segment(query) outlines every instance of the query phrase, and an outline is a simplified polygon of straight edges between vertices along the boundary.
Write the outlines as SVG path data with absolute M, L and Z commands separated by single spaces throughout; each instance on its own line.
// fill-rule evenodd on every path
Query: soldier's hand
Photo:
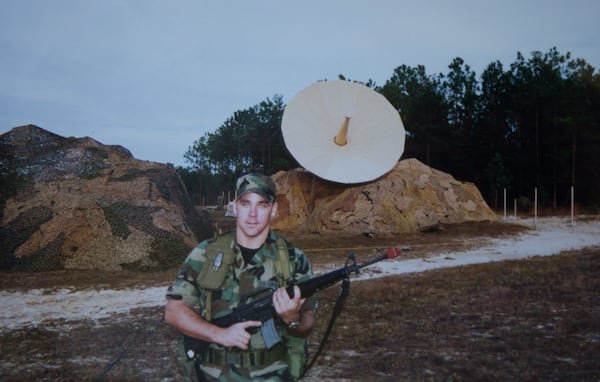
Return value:
M 291 322 L 300 321 L 300 310 L 305 300 L 301 296 L 300 288 L 296 285 L 294 288 L 294 297 L 290 298 L 285 288 L 280 288 L 275 291 L 273 295 L 273 304 L 277 313 L 287 325 L 291 323 Z
M 220 339 L 219 344 L 225 347 L 236 347 L 243 350 L 247 350 L 251 336 L 251 335 L 246 329 L 254 327 L 259 327 L 263 324 L 259 321 L 244 321 L 232 325 L 227 328 L 225 328 L 223 334 Z

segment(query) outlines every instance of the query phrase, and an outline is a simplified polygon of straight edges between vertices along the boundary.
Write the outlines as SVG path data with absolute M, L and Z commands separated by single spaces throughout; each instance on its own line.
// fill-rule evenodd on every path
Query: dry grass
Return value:
M 339 320 L 325 358 L 320 364 L 327 366 L 320 371 L 321 378 L 339 378 L 351 374 L 356 381 L 399 381 L 505 381 L 509 380 L 548 381 L 597 381 L 600 375 L 600 280 L 597 276 L 600 270 L 600 247 L 589 250 L 530 260 L 471 266 L 354 283 L 351 295 Z M 347 366 L 343 369 L 335 366 L 341 363 Z
M 600 374 L 600 247 L 555 256 L 439 270 L 351 283 L 351 293 L 323 354 L 304 380 L 314 381 L 599 381 Z M 36 329 L 1 332 L 0 381 L 40 380 L 81 381 L 176 381 L 182 379 L 172 350 L 178 334 L 162 323 L 162 308 L 135 309 L 130 313 L 96 321 L 86 320 L 75 323 L 53 322 Z M 320 238 L 292 237 L 293 241 L 309 253 L 315 266 L 343 265 L 348 248 L 354 248 L 361 261 L 367 259 L 372 248 L 409 244 L 413 249 L 409 256 L 420 256 L 438 248 L 463 245 L 460 238 L 484 235 L 508 235 L 523 227 L 483 225 L 447 227 L 444 231 L 391 238 Z M 11 289 L 73 285 L 83 288 L 100 285 L 112 288 L 159 285 L 171 279 L 175 273 L 173 269 L 158 273 L 51 272 L 47 274 L 2 274 L 0 289 Z M 339 284 L 319 294 L 321 306 L 317 328 L 312 336 L 311 351 L 315 350 L 339 291 Z

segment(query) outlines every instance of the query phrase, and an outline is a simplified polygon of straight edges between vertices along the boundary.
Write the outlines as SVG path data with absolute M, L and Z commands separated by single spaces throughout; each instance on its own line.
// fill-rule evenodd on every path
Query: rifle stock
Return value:
M 227 327 L 239 322 L 254 320 L 264 323 L 261 327 L 267 348 L 270 348 L 282 340 L 274 330 L 274 323 L 272 320 L 277 317 L 272 301 L 272 290 L 268 295 L 234 308 L 232 312 L 224 316 L 213 319 L 211 323 L 223 328 Z M 288 286 L 286 290 L 291 299 L 294 295 L 294 286 L 297 285 L 300 289 L 302 298 L 310 297 L 322 290 L 332 286 L 339 282 L 349 277 L 352 273 L 358 274 L 361 269 L 380 261 L 393 258 L 400 254 L 400 250 L 396 248 L 390 248 L 380 255 L 370 260 L 357 265 L 353 254 L 349 255 L 345 266 L 332 271 L 312 278 L 304 282 Z M 193 359 L 200 353 L 208 348 L 210 343 L 184 335 L 184 347 L 188 358 Z

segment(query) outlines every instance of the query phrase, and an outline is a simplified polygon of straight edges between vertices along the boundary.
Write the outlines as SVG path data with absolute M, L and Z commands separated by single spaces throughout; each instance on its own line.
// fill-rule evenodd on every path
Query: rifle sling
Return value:
M 329 337 L 333 327 L 337 318 L 340 314 L 343 309 L 344 304 L 346 299 L 350 292 L 350 281 L 349 277 L 345 277 L 342 282 L 341 292 L 337 299 L 327 328 L 323 336 L 318 349 L 312 359 L 307 365 L 302 375 L 299 379 L 302 379 L 313 365 L 323 350 L 326 343 Z
M 276 242 L 277 247 L 279 256 L 279 261 L 276 261 L 275 264 L 276 270 L 278 274 L 277 276 L 281 286 L 285 286 L 290 278 L 289 255 L 287 250 L 287 246 L 282 238 L 278 238 Z

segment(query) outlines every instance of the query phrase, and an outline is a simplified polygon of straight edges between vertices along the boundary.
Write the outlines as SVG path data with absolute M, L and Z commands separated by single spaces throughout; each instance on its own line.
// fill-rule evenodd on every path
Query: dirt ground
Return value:
M 600 248 L 595 247 L 554 256 L 454 268 L 351 282 L 351 292 L 323 353 L 303 380 L 312 381 L 600 381 Z M 129 314 L 117 314 L 105 319 L 88 319 L 73 323 L 52 321 L 38 327 L 0 332 L 0 381 L 42 380 L 47 381 L 178 381 L 182 379 L 173 351 L 178 334 L 162 322 L 162 307 L 133 309 Z M 527 228 L 506 224 L 479 223 L 448 226 L 426 233 L 369 238 L 361 235 L 350 237 L 316 235 L 300 236 L 287 233 L 287 237 L 308 254 L 316 270 L 342 267 L 349 252 L 356 253 L 360 263 L 387 246 L 411 248 L 402 257 L 420 257 L 450 248 L 456 250 L 477 247 L 477 238 L 513 235 Z M 1 273 L 0 289 L 58 288 L 65 285 L 75 285 L 79 288 L 140 288 L 166 285 L 175 275 L 175 268 L 153 273 L 60 271 L 45 273 Z M 320 305 L 317 327 L 311 336 L 311 356 L 315 352 L 340 290 L 339 284 L 318 294 Z

